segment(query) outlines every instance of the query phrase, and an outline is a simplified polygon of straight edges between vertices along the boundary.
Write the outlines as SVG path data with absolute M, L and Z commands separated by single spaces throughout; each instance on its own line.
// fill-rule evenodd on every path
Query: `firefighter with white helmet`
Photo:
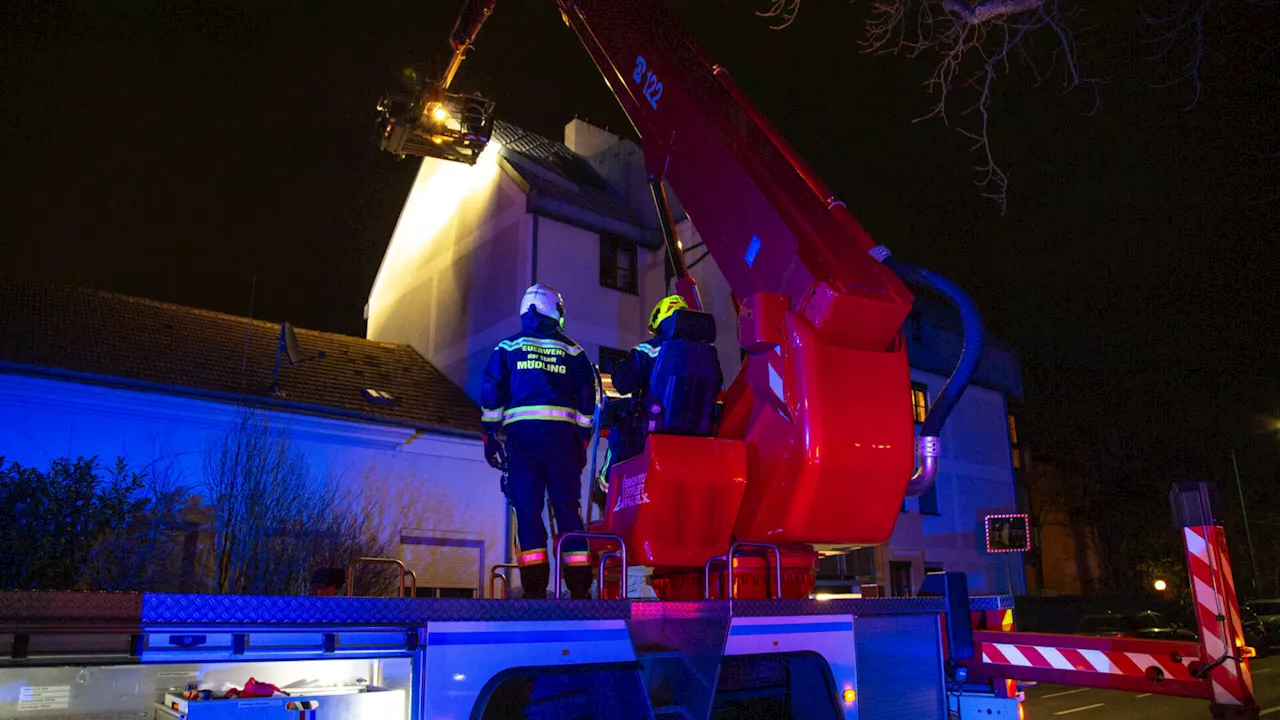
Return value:
M 507 469 L 506 493 L 516 513 L 521 584 L 526 598 L 545 598 L 550 578 L 548 535 L 542 519 L 543 500 L 547 497 L 559 532 L 583 531 L 581 508 L 581 474 L 586 462 L 586 448 L 591 436 L 596 396 L 594 373 L 583 349 L 564 334 L 564 301 L 555 289 L 540 283 L 527 289 L 520 303 L 521 332 L 503 340 L 494 348 L 484 372 L 481 397 L 485 457 L 492 467 Z M 588 598 L 592 577 L 589 552 L 583 539 L 565 541 L 563 564 L 571 598 Z M 505 444 L 498 439 L 499 430 L 505 434 Z

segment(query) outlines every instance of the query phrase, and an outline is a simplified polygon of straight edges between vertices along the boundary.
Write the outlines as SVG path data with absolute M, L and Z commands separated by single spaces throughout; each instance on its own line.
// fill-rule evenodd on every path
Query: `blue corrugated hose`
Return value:
M 881 262 L 906 282 L 923 287 L 949 300 L 959 313 L 963 329 L 963 348 L 955 369 L 949 379 L 932 404 L 921 427 L 920 435 L 924 437 L 937 437 L 948 416 L 965 392 L 982 356 L 984 341 L 984 333 L 979 310 L 971 298 L 955 283 L 936 273 L 901 261 L 889 256 Z

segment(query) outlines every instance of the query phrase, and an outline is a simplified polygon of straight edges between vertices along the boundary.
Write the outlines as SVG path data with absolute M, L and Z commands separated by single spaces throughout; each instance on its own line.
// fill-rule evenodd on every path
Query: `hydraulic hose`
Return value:
M 940 447 L 939 438 L 941 430 L 951 412 L 964 394 L 981 359 L 984 343 L 984 334 L 980 314 L 975 303 L 958 285 L 936 273 L 893 258 L 887 248 L 878 245 L 870 254 L 901 278 L 904 282 L 924 288 L 948 300 L 958 312 L 963 330 L 963 347 L 954 371 L 928 410 L 917 441 L 917 468 L 908 485 L 907 496 L 912 497 L 922 495 L 931 488 L 936 477 Z

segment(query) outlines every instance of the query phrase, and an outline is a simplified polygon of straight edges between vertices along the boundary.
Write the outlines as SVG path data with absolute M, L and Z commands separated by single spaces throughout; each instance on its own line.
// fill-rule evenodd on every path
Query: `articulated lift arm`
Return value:
M 642 0 L 557 0 L 565 22 L 574 30 L 643 141 L 646 169 L 655 190 L 667 181 L 680 200 L 741 305 L 738 334 L 749 358 L 726 395 L 721 437 L 746 441 L 750 447 L 745 492 L 731 532 L 739 541 L 809 544 L 883 543 L 891 533 L 920 448 L 928 449 L 911 489 L 917 495 L 930 485 L 938 448 L 935 436 L 917 444 L 908 396 L 909 374 L 901 331 L 913 297 L 868 234 L 733 83 L 727 69 L 711 61 L 659 3 Z M 461 61 L 497 0 L 468 0 L 452 32 L 453 57 L 440 80 L 411 104 L 409 113 L 388 120 L 382 146 L 390 151 L 446 157 L 451 138 L 439 128 L 458 104 L 448 90 Z M 460 137 L 488 139 L 480 126 L 461 122 Z M 690 280 L 677 288 L 697 300 Z M 661 217 L 667 217 L 661 192 L 655 191 Z M 668 223 L 664 222 L 670 250 L 677 252 Z

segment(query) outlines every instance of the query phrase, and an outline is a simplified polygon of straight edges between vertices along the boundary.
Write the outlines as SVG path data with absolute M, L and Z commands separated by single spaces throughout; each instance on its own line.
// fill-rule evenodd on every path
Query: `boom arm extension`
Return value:
M 451 32 L 450 43 L 454 53 L 439 83 L 443 91 L 448 89 L 468 50 L 470 50 L 482 26 L 496 6 L 498 0 L 465 0 L 463 8 L 460 12 Z
M 841 346 L 880 350 L 887 349 L 905 317 L 912 298 L 901 281 L 867 254 L 874 245 L 870 237 L 736 88 L 726 69 L 711 62 L 659 3 L 636 0 L 557 0 L 567 23 L 576 33 L 642 139 L 650 179 L 667 180 L 694 221 L 712 255 L 739 299 L 761 292 L 787 294 L 795 311 L 815 314 L 803 301 L 818 283 L 835 293 L 857 299 L 862 309 L 860 326 L 833 333 Z M 815 325 L 823 325 L 823 318 L 809 317 Z

